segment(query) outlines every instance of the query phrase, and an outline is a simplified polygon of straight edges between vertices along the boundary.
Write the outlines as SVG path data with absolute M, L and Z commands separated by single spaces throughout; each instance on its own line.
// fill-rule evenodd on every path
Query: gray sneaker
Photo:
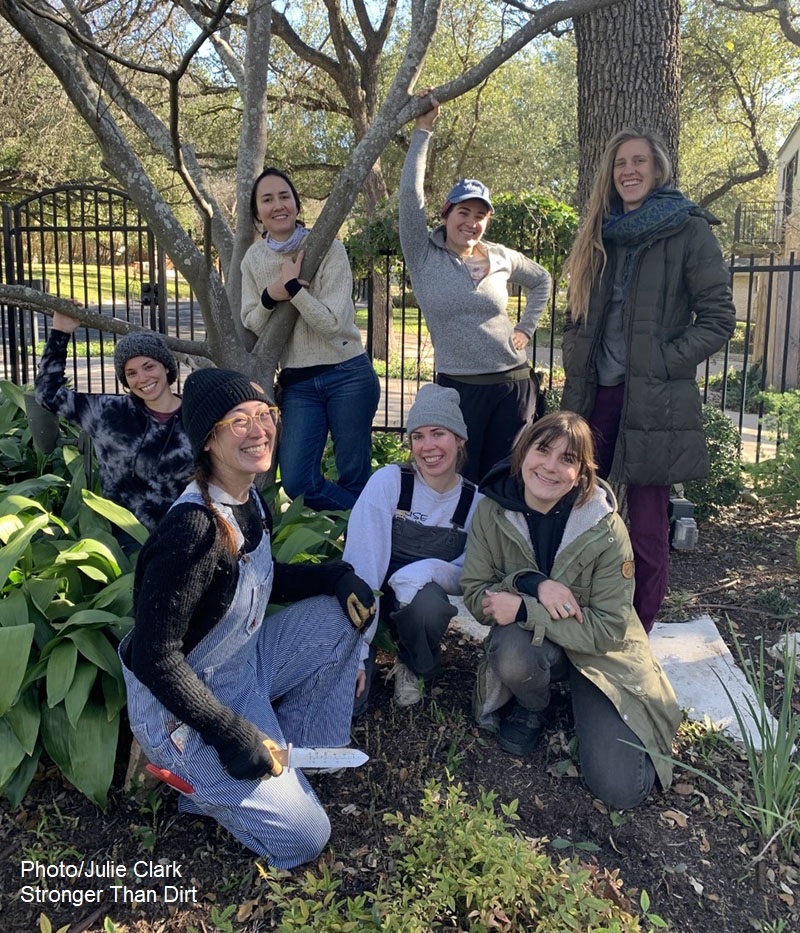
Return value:
M 423 699 L 424 681 L 399 660 L 395 665 L 394 672 L 394 701 L 398 706 L 407 707 L 417 704 Z

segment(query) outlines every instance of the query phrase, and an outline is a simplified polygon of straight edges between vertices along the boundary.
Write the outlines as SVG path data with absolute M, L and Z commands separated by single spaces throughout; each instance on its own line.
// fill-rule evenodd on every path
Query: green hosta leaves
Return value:
M 77 728 L 80 717 L 87 702 L 92 688 L 95 682 L 97 674 L 97 668 L 92 664 L 81 661 L 77 663 L 73 679 L 64 699 L 65 710 L 69 721 L 73 728 Z
M 121 665 L 116 651 L 102 631 L 90 628 L 71 628 L 65 633 L 65 637 L 72 640 L 80 653 L 99 668 L 114 676 L 121 677 Z M 97 615 L 93 612 L 86 615 Z M 83 615 L 82 612 L 75 615 Z M 69 625 L 73 625 L 72 619 Z
M 44 708 L 42 712 L 42 733 L 45 749 L 70 781 L 82 792 L 100 807 L 105 808 L 107 801 L 107 792 L 112 780 L 119 725 L 119 717 L 109 721 L 104 707 L 89 699 L 83 710 L 76 728 L 71 728 L 63 704 L 52 709 Z
M 72 683 L 76 667 L 78 653 L 75 645 L 71 640 L 65 639 L 56 645 L 49 654 L 47 668 L 47 703 L 51 708 L 64 699 Z
M 47 526 L 49 522 L 48 514 L 42 514 L 33 519 L 24 527 L 15 532 L 0 550 L 0 587 L 7 585 L 9 575 L 25 552 L 31 540 L 36 533 Z
M 25 750 L 14 734 L 9 725 L 4 719 L 0 719 L 0 788 L 2 788 L 9 782 L 17 768 L 25 757 Z
M 47 458 L 31 450 L 20 391 L 0 381 L 0 464 L 4 475 L 18 478 L 18 482 L 0 487 L 0 790 L 15 808 L 23 800 L 43 749 L 76 787 L 98 804 L 104 807 L 115 760 L 120 716 L 126 697 L 116 645 L 132 625 L 132 563 L 109 532 L 111 520 L 142 542 L 148 534 L 130 513 L 86 491 L 82 457 L 72 447 L 60 448 Z
M 4 718 L 27 755 L 33 755 L 39 730 L 41 716 L 38 695 L 36 689 L 27 689 L 21 695 L 17 702 L 7 713 Z
M 41 746 L 37 745 L 33 754 L 24 758 L 5 787 L 4 791 L 12 809 L 17 808 L 23 800 L 37 768 L 41 752 Z M 0 786 L 0 791 L 4 790 Z
M 29 622 L 29 611 L 27 602 L 22 591 L 18 589 L 14 589 L 4 598 L 0 599 L 0 626 L 16 626 L 23 625 Z
M 88 490 L 83 490 L 83 500 L 90 508 L 107 519 L 134 538 L 138 543 L 143 545 L 149 536 L 149 532 L 136 518 L 130 511 L 95 494 Z
M 0 715 L 4 714 L 11 706 L 23 681 L 26 670 L 35 628 L 33 624 L 26 624 L 0 628 Z

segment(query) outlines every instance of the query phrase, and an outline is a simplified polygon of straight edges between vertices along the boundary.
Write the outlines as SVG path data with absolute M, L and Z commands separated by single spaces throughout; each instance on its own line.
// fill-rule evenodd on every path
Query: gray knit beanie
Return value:
M 243 374 L 233 370 L 214 368 L 205 368 L 191 372 L 184 385 L 182 407 L 182 419 L 184 428 L 189 438 L 195 459 L 199 456 L 208 437 L 216 424 L 228 412 L 243 402 L 252 400 L 261 401 L 269 406 L 270 402 L 261 386 L 250 380 Z
M 467 428 L 459 404 L 460 398 L 456 389 L 441 386 L 435 383 L 426 383 L 421 387 L 407 416 L 406 429 L 408 434 L 422 426 L 433 426 L 446 428 L 465 441 L 468 437 Z
M 125 365 L 130 359 L 141 356 L 151 358 L 163 364 L 167 371 L 167 380 L 170 385 L 176 381 L 178 373 L 177 365 L 173 356 L 162 337 L 155 332 L 137 331 L 126 335 L 116 342 L 114 354 L 114 362 L 117 378 L 124 387 L 128 389 L 128 383 L 124 371 Z

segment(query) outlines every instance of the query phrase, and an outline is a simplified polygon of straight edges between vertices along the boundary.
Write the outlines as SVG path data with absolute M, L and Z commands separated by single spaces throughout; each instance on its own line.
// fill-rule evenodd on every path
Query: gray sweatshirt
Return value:
M 463 259 L 446 248 L 443 224 L 428 234 L 423 187 L 427 151 L 431 133 L 415 128 L 401 175 L 400 190 L 400 238 L 413 289 L 429 330 L 436 355 L 437 371 L 454 376 L 504 372 L 527 362 L 527 351 L 514 349 L 512 339 L 514 328 L 531 337 L 550 295 L 552 278 L 545 269 L 522 254 L 501 245 L 481 240 L 487 249 L 490 263 L 489 273 L 475 286 Z M 507 312 L 509 283 L 522 286 L 526 299 L 526 310 L 519 323 L 513 326 Z

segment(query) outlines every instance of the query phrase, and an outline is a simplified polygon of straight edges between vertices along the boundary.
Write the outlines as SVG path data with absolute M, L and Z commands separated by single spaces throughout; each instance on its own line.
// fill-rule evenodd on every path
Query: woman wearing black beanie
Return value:
M 280 868 L 290 868 L 316 857 L 328 841 L 330 827 L 326 814 L 301 771 L 281 768 L 271 752 L 288 745 L 347 745 L 362 630 L 374 613 L 374 594 L 345 561 L 290 565 L 273 562 L 271 551 L 271 518 L 252 480 L 271 467 L 278 413 L 259 386 L 233 370 L 203 369 L 186 379 L 182 415 L 195 458 L 195 477 L 144 546 L 137 564 L 134 591 L 136 625 L 120 647 L 128 693 L 128 711 L 132 730 L 151 761 L 191 785 L 192 791 L 181 797 L 180 811 L 213 817 L 246 846 Z M 268 602 L 283 603 L 300 600 L 264 619 Z

